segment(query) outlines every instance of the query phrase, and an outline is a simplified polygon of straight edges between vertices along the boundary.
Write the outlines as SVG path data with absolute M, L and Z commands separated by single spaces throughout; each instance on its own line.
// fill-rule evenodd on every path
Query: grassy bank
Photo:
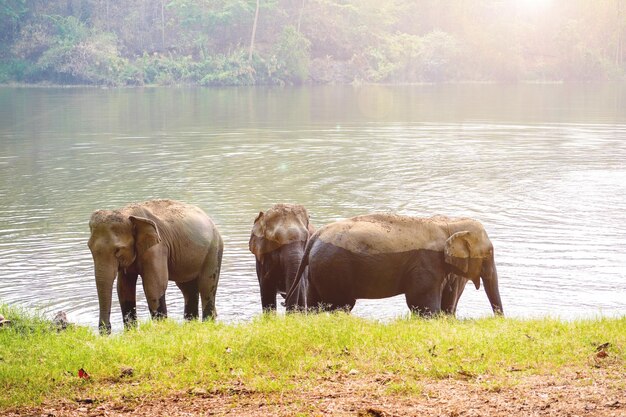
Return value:
M 388 394 L 418 394 L 424 389 L 423 381 L 446 379 L 469 379 L 497 390 L 500 384 L 515 384 L 516 378 L 531 375 L 547 375 L 568 370 L 586 370 L 609 367 L 623 371 L 626 363 L 626 318 L 587 320 L 566 322 L 552 319 L 526 320 L 491 318 L 476 320 L 457 320 L 446 318 L 427 320 L 408 318 L 383 324 L 343 314 L 329 315 L 261 317 L 242 324 L 158 322 L 142 324 L 138 329 L 107 337 L 99 337 L 90 329 L 78 327 L 58 332 L 46 320 L 0 305 L 0 313 L 12 320 L 11 325 L 0 330 L 0 410 L 58 400 L 105 401 L 149 395 L 159 396 L 177 392 L 198 393 L 243 392 L 280 393 L 309 389 L 325 379 L 341 376 L 384 378 Z M 77 371 L 83 368 L 90 378 L 80 378 Z

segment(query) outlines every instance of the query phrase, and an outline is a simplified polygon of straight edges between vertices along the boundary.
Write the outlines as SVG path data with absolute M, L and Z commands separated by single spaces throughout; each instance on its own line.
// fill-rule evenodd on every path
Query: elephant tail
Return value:
M 285 304 L 287 307 L 296 305 L 297 299 L 294 303 L 294 297 L 296 296 L 301 283 L 305 268 L 309 265 L 309 255 L 312 247 L 315 241 L 316 234 L 314 234 L 307 242 L 303 256 L 301 260 L 293 282 L 287 294 L 285 301 Z

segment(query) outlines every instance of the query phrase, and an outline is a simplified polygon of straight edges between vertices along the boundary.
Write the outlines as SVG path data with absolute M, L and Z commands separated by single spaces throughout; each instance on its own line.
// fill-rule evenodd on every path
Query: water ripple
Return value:
M 495 245 L 503 301 L 507 314 L 524 317 L 546 315 L 570 318 L 600 314 L 614 315 L 626 313 L 626 182 L 626 125 L 593 123 L 491 123 L 485 120 L 479 122 L 447 123 L 401 122 L 342 123 L 340 127 L 306 125 L 293 127 L 214 128 L 209 131 L 182 126 L 176 131 L 81 132 L 46 131 L 46 142 L 17 130 L 0 146 L 0 179 L 5 186 L 0 204 L 0 301 L 41 308 L 46 311 L 67 310 L 71 320 L 94 326 L 98 311 L 91 256 L 87 247 L 89 215 L 96 209 L 119 207 L 129 202 L 155 198 L 176 198 L 199 205 L 213 217 L 226 242 L 217 302 L 220 321 L 246 320 L 260 313 L 260 299 L 253 257 L 247 249 L 249 232 L 256 213 L 276 202 L 300 202 L 308 208 L 315 226 L 370 211 L 390 211 L 425 216 L 437 213 L 478 218 L 484 223 Z M 381 319 L 407 314 L 403 296 L 385 300 L 361 300 L 354 309 L 356 315 Z M 460 302 L 459 316 L 473 317 L 491 314 L 485 293 L 469 286 Z M 166 296 L 172 317 L 182 317 L 183 302 L 178 289 L 172 283 Z M 139 315 L 149 316 L 141 290 L 138 291 Z M 122 319 L 115 301 L 112 321 L 118 330 Z

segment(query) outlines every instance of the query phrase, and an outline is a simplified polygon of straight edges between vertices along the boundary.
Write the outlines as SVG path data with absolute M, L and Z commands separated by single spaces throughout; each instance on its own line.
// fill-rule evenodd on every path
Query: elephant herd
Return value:
M 453 314 L 467 281 L 471 280 L 478 290 L 481 277 L 494 314 L 503 314 L 492 245 L 482 225 L 477 220 L 439 216 L 424 218 L 386 214 L 363 215 L 332 223 L 315 230 L 304 207 L 300 205 L 276 204 L 255 218 L 248 247 L 255 257 L 263 311 L 276 310 L 277 293 L 284 296 L 287 310 L 351 310 L 358 298 L 383 298 L 403 294 L 411 311 L 426 317 L 441 312 Z M 186 319 L 196 319 L 201 311 L 203 320 L 216 317 L 215 299 L 223 252 L 223 241 L 213 221 L 197 206 L 170 200 L 152 200 L 125 206 L 117 210 L 98 210 L 92 214 L 89 224 L 91 233 L 88 245 L 92 254 L 99 302 L 99 328 L 101 333 L 109 333 L 113 283 L 117 276 L 117 291 L 125 327 L 132 326 L 136 321 L 136 282 L 140 275 L 152 318 L 167 317 L 165 293 L 169 281 L 174 281 L 184 295 L 184 315 Z

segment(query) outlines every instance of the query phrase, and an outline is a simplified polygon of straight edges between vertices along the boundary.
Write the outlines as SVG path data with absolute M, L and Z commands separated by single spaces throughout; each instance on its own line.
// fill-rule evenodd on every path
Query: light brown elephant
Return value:
M 136 282 L 140 274 L 151 317 L 155 318 L 167 316 L 165 297 L 168 280 L 174 281 L 182 292 L 185 300 L 184 316 L 188 319 L 198 318 L 198 295 L 202 300 L 202 319 L 216 317 L 215 298 L 223 251 L 223 241 L 213 221 L 198 207 L 184 203 L 170 200 L 154 200 L 128 205 L 118 210 L 98 210 L 93 213 L 89 223 L 91 234 L 88 245 L 92 253 L 100 308 L 99 327 L 101 333 L 111 333 L 110 314 L 113 283 L 117 275 L 117 290 L 125 326 L 133 325 L 136 320 Z
M 316 309 L 351 309 L 359 298 L 383 298 L 404 294 L 411 311 L 426 316 L 438 313 L 442 310 L 442 300 L 444 311 L 453 313 L 465 283 L 469 278 L 479 289 L 481 276 L 493 311 L 497 314 L 502 314 L 503 310 L 498 287 L 498 277 L 495 266 L 493 246 L 483 227 L 478 221 L 464 218 L 454 219 L 441 216 L 421 218 L 388 214 L 371 214 L 332 223 L 321 228 L 309 239 L 293 285 L 289 292 L 286 302 L 288 306 L 305 307 L 301 300 L 306 299 L 306 307 Z M 301 273 L 308 267 L 308 278 Z
M 255 255 L 257 276 L 260 286 L 262 307 L 264 311 L 276 311 L 276 293 L 285 295 L 292 283 L 304 252 L 304 248 L 309 237 L 314 231 L 306 209 L 302 205 L 290 204 L 276 204 L 265 212 L 260 212 L 254 222 L 249 243 L 249 249 Z

